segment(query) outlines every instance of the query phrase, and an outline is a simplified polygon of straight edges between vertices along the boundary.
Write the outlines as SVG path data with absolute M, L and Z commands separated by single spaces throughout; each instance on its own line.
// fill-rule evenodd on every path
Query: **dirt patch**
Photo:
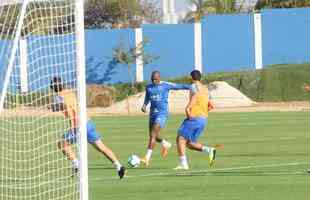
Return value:
M 112 105 L 115 101 L 114 96 L 115 92 L 116 92 L 114 88 L 101 85 L 88 85 L 87 88 L 87 106 L 92 107 L 107 107 Z
M 209 86 L 211 98 L 215 105 L 215 109 L 211 112 L 257 112 L 280 111 L 310 111 L 310 101 L 280 102 L 270 102 L 258 103 L 253 101 L 236 89 L 224 82 L 212 82 Z M 116 116 L 129 115 L 147 115 L 140 111 L 142 105 L 144 101 L 145 93 L 139 93 L 123 101 L 115 103 L 108 107 L 88 107 L 87 111 L 90 116 L 112 115 Z M 51 112 L 50 110 L 42 108 L 40 109 L 25 107 L 21 107 L 10 110 L 4 109 L 1 116 L 10 117 L 41 117 L 62 116 L 62 112 Z M 169 109 L 171 114 L 184 114 L 184 110 L 188 100 L 188 91 L 171 91 L 169 95 Z M 94 98 L 98 98 L 104 102 L 112 103 L 114 99 L 106 99 L 99 95 L 107 94 L 108 97 L 114 91 L 109 88 L 99 88 L 96 86 L 91 90 L 94 94 Z
M 213 111 L 212 109 L 211 113 L 233 112 L 293 112 L 306 111 L 310 111 L 310 102 L 308 101 L 303 101 L 299 102 L 273 102 L 255 103 L 257 104 L 251 106 L 233 107 L 226 107 L 218 108 L 216 107 Z M 106 113 L 104 108 L 90 108 L 89 107 L 88 112 L 90 116 L 110 116 L 108 115 L 117 116 L 124 116 L 129 114 L 125 112 L 115 113 Z M 129 115 L 147 115 L 141 112 L 136 112 L 138 113 L 132 113 Z M 171 112 L 169 113 L 176 114 L 184 114 L 184 111 L 180 112 Z
M 212 100 L 217 108 L 224 108 L 243 107 L 247 107 L 252 106 L 257 104 L 247 97 L 238 90 L 231 86 L 225 82 L 214 82 L 209 85 L 210 95 Z M 135 115 L 141 113 L 140 109 L 144 102 L 145 92 L 140 93 L 125 99 L 124 101 L 118 102 L 106 108 L 100 108 L 101 112 L 106 114 L 119 115 L 133 114 Z M 184 109 L 188 102 L 189 92 L 184 90 L 178 91 L 170 91 L 169 96 L 169 108 L 170 112 L 176 114 L 180 113 L 184 113 Z

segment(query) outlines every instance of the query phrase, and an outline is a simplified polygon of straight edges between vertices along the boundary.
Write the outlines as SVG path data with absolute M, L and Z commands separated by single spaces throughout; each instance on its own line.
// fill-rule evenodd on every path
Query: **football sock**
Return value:
M 203 146 L 202 148 L 202 152 L 206 152 L 205 153 L 209 154 L 212 148 L 211 148 L 207 146 Z
M 147 160 L 151 160 L 150 159 L 152 155 L 153 151 L 152 149 L 148 149 L 146 155 L 145 156 Z
M 163 139 L 161 143 L 162 145 L 162 146 L 170 148 L 171 147 L 171 143 L 164 139 Z
M 79 169 L 79 163 L 78 159 L 75 159 L 71 161 L 73 169 L 74 168 L 75 169 Z
M 185 154 L 184 156 L 179 156 L 179 160 L 181 165 L 184 166 L 188 166 L 187 158 Z
M 120 170 L 122 166 L 118 160 L 113 163 L 117 171 L 119 171 Z

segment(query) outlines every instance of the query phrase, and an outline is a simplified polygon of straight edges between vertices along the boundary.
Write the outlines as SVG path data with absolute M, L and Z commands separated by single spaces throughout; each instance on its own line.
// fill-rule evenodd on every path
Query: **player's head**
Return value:
M 153 84 L 159 84 L 160 82 L 160 72 L 158 71 L 153 71 L 151 75 L 151 80 Z
M 63 85 L 62 81 L 60 77 L 53 77 L 50 83 L 50 88 L 55 92 L 61 92 L 63 89 Z
M 202 76 L 200 71 L 198 70 L 193 70 L 190 74 L 193 82 L 194 81 L 201 81 L 201 76 Z

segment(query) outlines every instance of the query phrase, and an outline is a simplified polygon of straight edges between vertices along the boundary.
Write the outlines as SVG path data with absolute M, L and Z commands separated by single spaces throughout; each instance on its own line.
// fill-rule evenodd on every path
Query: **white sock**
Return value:
M 163 146 L 169 148 L 172 146 L 171 143 L 164 139 L 163 139 L 161 143 L 162 145 Z
M 186 155 L 182 156 L 179 156 L 179 160 L 181 165 L 185 167 L 188 167 L 188 163 Z
M 153 151 L 152 149 L 148 149 L 146 155 L 145 156 L 147 160 L 151 160 L 150 159 L 152 155 Z
M 71 161 L 73 169 L 74 168 L 75 169 L 79 169 L 79 163 L 78 159 L 75 159 Z
M 113 163 L 117 171 L 119 171 L 120 170 L 122 166 L 120 162 L 118 161 L 116 161 Z
M 207 146 L 203 146 L 202 151 L 209 154 L 212 149 L 212 148 Z

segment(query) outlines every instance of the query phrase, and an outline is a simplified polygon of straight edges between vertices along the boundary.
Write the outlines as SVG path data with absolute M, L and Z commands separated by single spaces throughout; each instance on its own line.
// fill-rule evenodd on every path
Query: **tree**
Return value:
M 33 35 L 54 35 L 67 33 L 72 31 L 74 19 L 74 12 L 73 7 L 69 6 L 69 2 L 57 1 L 51 6 L 50 2 L 41 1 L 35 2 L 29 2 L 27 9 L 27 13 L 25 17 L 22 29 L 22 35 L 27 35 L 31 33 Z M 3 30 L 1 37 L 4 39 L 12 39 L 14 36 L 14 32 L 16 28 L 19 17 L 21 10 L 21 4 L 16 4 L 15 6 L 11 6 L 15 4 L 6 5 L 0 6 L 0 29 Z
M 310 0 L 259 0 L 255 8 L 258 10 L 265 8 L 286 8 L 303 7 L 310 7 Z
M 190 11 L 185 18 L 184 22 L 199 22 L 202 18 L 208 14 L 213 13 L 221 14 L 226 13 L 231 13 L 240 12 L 240 10 L 244 2 L 244 0 L 241 3 L 240 8 L 236 8 L 236 0 L 188 0 L 189 3 L 194 7 L 193 11 Z
M 159 57 L 149 54 L 144 51 L 145 45 L 150 41 L 146 39 L 141 42 L 141 43 L 134 47 L 130 47 L 126 46 L 124 42 L 122 40 L 113 50 L 113 59 L 118 62 L 117 63 L 125 65 L 127 68 L 128 75 L 131 83 L 131 87 L 134 88 L 134 85 L 135 81 L 132 72 L 132 68 L 131 68 L 134 63 L 136 63 L 136 59 L 141 56 L 143 59 L 144 66 L 150 63 L 159 58 Z
M 160 12 L 158 7 L 154 3 L 144 0 L 145 1 L 135 0 L 88 0 L 85 7 L 85 28 L 100 28 L 127 27 L 133 24 L 138 24 L 139 26 L 142 21 L 147 22 L 160 22 Z
M 208 14 L 208 9 L 205 5 L 205 2 L 202 0 L 189 0 L 189 4 L 190 2 L 194 7 L 193 11 L 188 12 L 186 16 L 184 21 L 187 22 L 200 22 L 201 19 Z

